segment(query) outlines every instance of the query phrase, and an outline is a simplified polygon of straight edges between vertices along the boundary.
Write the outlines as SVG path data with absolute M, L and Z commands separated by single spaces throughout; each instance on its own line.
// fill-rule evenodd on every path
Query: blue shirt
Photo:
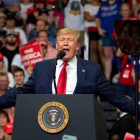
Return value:
M 114 28 L 114 22 L 116 19 L 120 19 L 121 17 L 119 13 L 121 4 L 122 4 L 122 0 L 117 0 L 112 4 L 107 3 L 109 2 L 104 2 L 102 3 L 96 16 L 98 18 L 101 20 L 101 28 L 105 30 L 106 30 L 106 31 L 109 36 L 113 36 L 112 35 Z

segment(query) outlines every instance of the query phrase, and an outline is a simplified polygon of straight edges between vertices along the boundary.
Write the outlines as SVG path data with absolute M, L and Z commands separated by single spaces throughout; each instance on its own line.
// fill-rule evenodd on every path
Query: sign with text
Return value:
M 39 44 L 31 44 L 31 45 L 21 48 L 20 48 L 19 52 L 20 51 L 22 62 L 25 69 L 26 70 L 30 64 L 33 68 L 34 67 L 36 63 L 44 60 L 41 48 L 41 45 Z

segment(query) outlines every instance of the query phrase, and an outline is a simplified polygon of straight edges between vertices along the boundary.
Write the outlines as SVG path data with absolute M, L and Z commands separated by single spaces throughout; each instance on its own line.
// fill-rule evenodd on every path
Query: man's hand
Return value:
M 30 64 L 26 70 L 28 73 L 30 77 L 33 71 L 33 69 L 31 65 Z
M 48 41 L 48 46 L 49 46 L 53 47 L 53 43 L 50 41 Z

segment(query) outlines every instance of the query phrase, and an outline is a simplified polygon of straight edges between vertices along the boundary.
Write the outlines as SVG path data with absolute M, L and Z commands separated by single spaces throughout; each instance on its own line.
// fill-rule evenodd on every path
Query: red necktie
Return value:
M 57 85 L 57 90 L 58 94 L 65 94 L 66 90 L 67 74 L 66 67 L 68 64 L 67 62 L 63 62 L 63 67 L 60 73 Z

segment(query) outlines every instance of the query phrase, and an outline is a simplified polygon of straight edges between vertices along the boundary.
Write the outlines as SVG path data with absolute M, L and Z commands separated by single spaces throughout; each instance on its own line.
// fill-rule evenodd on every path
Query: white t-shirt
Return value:
M 64 10 L 64 16 L 65 14 L 64 22 L 64 26 L 68 28 L 73 28 L 78 30 L 81 31 L 85 30 L 84 19 L 84 15 L 83 13 L 84 9 L 83 11 L 83 6 L 81 2 L 81 0 L 69 0 L 68 4 L 67 5 Z
M 14 31 L 18 33 L 19 32 L 20 39 L 21 43 L 20 41 L 22 47 L 24 45 L 27 43 L 27 39 L 25 33 L 22 29 L 18 28 L 15 28 Z M 6 31 L 12 31 L 10 30 L 5 27 L 3 29 Z
M 12 73 L 8 72 L 7 74 L 8 74 L 9 83 L 8 87 L 12 88 L 13 86 L 14 88 L 15 83 Z
M 8 71 L 8 61 L 7 57 L 4 56 L 4 63 L 6 67 L 6 71 Z
M 32 7 L 33 7 L 33 3 L 28 4 L 30 5 L 24 5 L 22 2 L 20 5 L 20 11 L 16 14 L 26 20 L 27 18 L 27 10 Z
M 84 7 L 84 12 L 89 12 L 90 17 L 91 16 L 95 16 L 97 13 L 100 7 L 101 6 L 94 6 L 90 4 L 85 4 Z M 96 27 L 96 23 L 94 22 L 90 22 L 86 20 L 85 21 L 85 26 L 86 28 L 91 27 Z
M 18 67 L 24 69 L 24 66 L 23 66 L 20 54 L 16 54 L 13 58 L 11 65 L 12 67 L 13 65 Z

